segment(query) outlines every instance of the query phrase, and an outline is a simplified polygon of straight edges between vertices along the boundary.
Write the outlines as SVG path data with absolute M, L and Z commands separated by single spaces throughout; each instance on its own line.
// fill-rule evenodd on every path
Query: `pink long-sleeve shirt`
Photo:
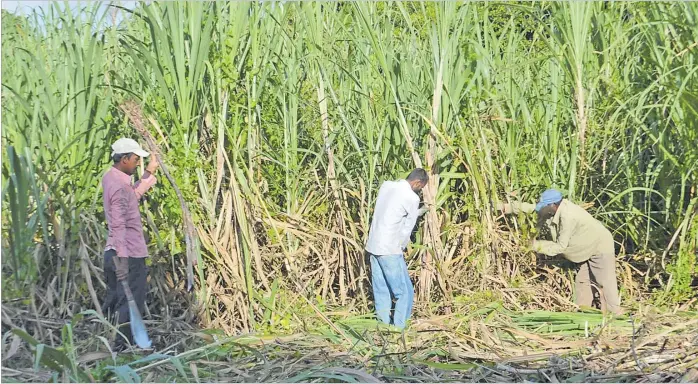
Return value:
M 132 185 L 130 176 L 114 167 L 112 167 L 102 178 L 104 210 L 108 226 L 108 236 L 105 250 L 115 250 L 119 257 L 143 258 L 148 256 L 147 246 L 145 242 L 138 203 L 143 194 L 151 188 L 157 181 L 155 177 L 146 171 L 143 176 L 138 182 Z

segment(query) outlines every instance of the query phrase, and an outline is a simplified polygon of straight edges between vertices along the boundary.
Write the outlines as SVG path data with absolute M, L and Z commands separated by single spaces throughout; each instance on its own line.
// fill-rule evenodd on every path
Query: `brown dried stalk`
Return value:
M 126 115 L 135 129 L 144 138 L 148 145 L 153 156 L 155 156 L 164 174 L 174 189 L 179 201 L 182 211 L 184 226 L 184 233 L 186 246 L 187 264 L 187 291 L 191 292 L 193 285 L 193 266 L 197 264 L 194 246 L 196 239 L 196 232 L 191 215 L 185 200 L 181 191 L 174 179 L 169 172 L 163 160 L 162 152 L 149 131 L 145 128 L 142 110 L 138 104 L 131 100 L 128 100 L 119 105 Z

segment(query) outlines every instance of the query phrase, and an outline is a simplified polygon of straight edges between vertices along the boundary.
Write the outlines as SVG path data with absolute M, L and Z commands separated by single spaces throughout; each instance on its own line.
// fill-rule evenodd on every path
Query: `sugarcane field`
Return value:
M 2 239 L 1 382 L 225 382 L 430 383 L 435 382 L 698 383 L 698 1 L 21 1 L 2 0 L 1 33 Z

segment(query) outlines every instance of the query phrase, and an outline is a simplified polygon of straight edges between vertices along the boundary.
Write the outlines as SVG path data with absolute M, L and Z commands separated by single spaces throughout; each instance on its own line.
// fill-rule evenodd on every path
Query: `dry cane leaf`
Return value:
M 21 344 L 21 340 L 19 336 L 13 334 L 9 349 L 4 355 L 2 359 L 4 361 L 9 359 L 14 356 L 17 352 Z

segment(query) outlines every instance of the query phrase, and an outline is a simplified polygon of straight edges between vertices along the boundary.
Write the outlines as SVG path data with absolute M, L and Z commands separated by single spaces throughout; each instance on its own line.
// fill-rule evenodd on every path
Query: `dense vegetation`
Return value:
M 119 136 L 138 137 L 118 107 L 127 98 L 141 102 L 167 163 L 193 214 L 198 238 L 195 294 L 185 294 L 185 256 L 181 209 L 171 186 L 162 178 L 142 206 L 152 253 L 150 311 L 155 318 L 183 318 L 233 334 L 254 329 L 289 332 L 302 326 L 304 315 L 342 308 L 354 314 L 370 313 L 370 290 L 363 248 L 378 187 L 383 180 L 403 177 L 417 165 L 433 174 L 423 200 L 435 206 L 419 223 L 406 257 L 418 292 L 417 317 L 469 310 L 497 301 L 510 310 L 570 309 L 570 275 L 562 262 L 537 259 L 525 247 L 532 235 L 533 217 L 498 217 L 492 203 L 515 199 L 533 201 L 544 188 L 556 186 L 606 224 L 617 242 L 622 299 L 632 307 L 636 297 L 658 305 L 694 304 L 698 229 L 698 2 L 566 2 L 477 3 L 437 2 L 251 3 L 237 2 L 155 2 L 130 9 L 92 5 L 74 11 L 57 5 L 25 17 L 2 12 L 2 81 L 3 305 L 24 306 L 32 315 L 66 319 L 86 309 L 98 309 L 103 285 L 100 266 L 106 231 L 101 204 L 100 178 L 109 165 L 110 144 Z M 49 337 L 33 326 L 34 337 Z

